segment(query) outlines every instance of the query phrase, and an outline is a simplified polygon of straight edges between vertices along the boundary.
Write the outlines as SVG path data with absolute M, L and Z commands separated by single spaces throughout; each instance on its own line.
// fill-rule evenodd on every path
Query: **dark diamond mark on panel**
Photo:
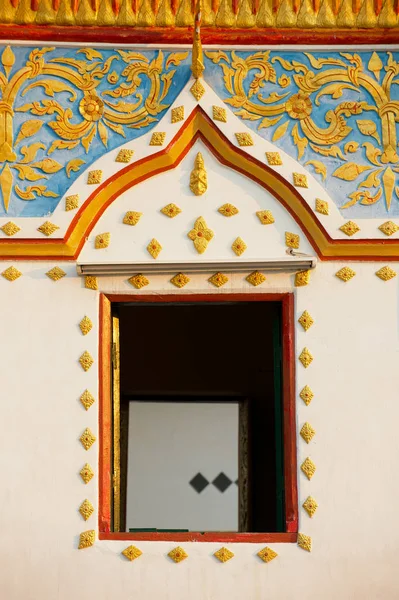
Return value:
M 200 493 L 207 487 L 209 483 L 207 479 L 200 473 L 196 473 L 198 474 L 189 482 L 192 487 L 199 493 Z
M 212 484 L 221 492 L 225 492 L 227 488 L 231 485 L 232 481 L 222 472 L 213 480 Z

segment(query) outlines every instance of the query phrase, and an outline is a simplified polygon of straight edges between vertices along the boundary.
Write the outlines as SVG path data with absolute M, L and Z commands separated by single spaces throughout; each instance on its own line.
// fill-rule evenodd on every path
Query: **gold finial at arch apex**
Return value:
M 201 23 L 201 0 L 197 0 L 196 5 L 195 21 L 194 26 L 193 38 L 192 59 L 192 63 L 191 68 L 194 78 L 197 79 L 201 76 L 205 68 L 203 61 L 203 53 L 202 48 L 200 31 Z

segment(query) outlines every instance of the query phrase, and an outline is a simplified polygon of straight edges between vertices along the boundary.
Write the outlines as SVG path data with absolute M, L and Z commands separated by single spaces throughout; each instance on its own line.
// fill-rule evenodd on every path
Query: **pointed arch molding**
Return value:
M 153 176 L 176 167 L 199 138 L 221 163 L 245 175 L 267 190 L 284 206 L 297 222 L 321 260 L 399 260 L 399 239 L 387 240 L 336 240 L 332 239 L 293 185 L 267 166 L 231 143 L 221 132 L 198 105 L 194 110 L 167 147 L 161 151 L 139 160 L 123 169 L 105 181 L 91 194 L 75 216 L 69 226 L 63 239 L 45 240 L 30 239 L 10 240 L 0 240 L 0 258 L 10 260 L 76 260 L 88 236 L 100 217 L 110 204 L 128 189 Z

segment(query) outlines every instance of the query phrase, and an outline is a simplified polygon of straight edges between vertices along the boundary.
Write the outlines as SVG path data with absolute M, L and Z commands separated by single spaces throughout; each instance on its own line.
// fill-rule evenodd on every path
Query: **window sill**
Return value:
M 185 542 L 212 542 L 235 543 L 297 543 L 297 532 L 275 533 L 250 533 L 228 532 L 169 532 L 143 532 L 139 533 L 117 532 L 99 532 L 99 540 L 132 541 L 162 541 Z

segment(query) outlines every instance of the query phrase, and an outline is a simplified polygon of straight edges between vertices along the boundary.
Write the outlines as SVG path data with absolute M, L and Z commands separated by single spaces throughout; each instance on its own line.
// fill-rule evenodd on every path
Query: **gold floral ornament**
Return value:
M 93 290 L 98 290 L 98 284 L 97 277 L 95 276 L 85 276 L 85 288 Z
M 239 210 L 233 205 L 229 203 L 227 203 L 218 208 L 218 212 L 224 216 L 226 217 L 230 217 L 235 215 L 239 213 Z
M 14 235 L 20 231 L 20 227 L 19 227 L 14 223 L 10 221 L 3 225 L 0 229 L 9 237 Z
M 100 120 L 104 113 L 104 103 L 99 97 L 96 92 L 93 91 L 89 92 L 85 92 L 83 97 L 79 104 L 79 111 L 86 121 L 95 122 Z
M 251 146 L 255 145 L 254 144 L 253 140 L 250 134 L 248 133 L 235 133 L 235 135 L 238 145 L 242 147 Z
M 277 152 L 266 152 L 265 154 L 269 166 L 279 166 L 283 164 L 280 154 Z
M 293 182 L 296 187 L 308 188 L 308 184 L 306 175 L 294 172 L 293 175 Z
M 115 161 L 121 163 L 130 163 L 131 160 L 134 154 L 134 151 L 130 149 L 120 149 L 116 157 Z
M 91 446 L 95 443 L 96 439 L 96 438 L 89 428 L 86 428 L 84 432 L 82 434 L 80 438 L 80 442 L 81 442 L 86 451 L 89 450 Z
M 256 214 L 258 218 L 263 225 L 273 224 L 275 221 L 271 211 L 267 210 L 263 210 L 265 211 L 260 211 L 256 212 Z
M 54 281 L 58 281 L 64 277 L 65 275 L 66 277 L 66 272 L 61 269 L 61 268 L 57 266 L 46 272 L 46 276 L 50 278 L 50 279 Z
M 174 203 L 170 203 L 161 209 L 161 212 L 165 215 L 170 218 L 174 218 L 175 217 L 182 212 L 180 208 L 176 205 Z
M 260 285 L 265 281 L 266 281 L 266 277 L 261 273 L 258 271 L 254 271 L 246 277 L 246 280 L 252 285 L 256 287 Z
M 111 235 L 109 232 L 105 232 L 107 233 L 103 233 L 96 235 L 95 240 L 95 249 L 104 249 L 108 247 L 110 243 Z
M 306 331 L 313 325 L 314 321 L 310 314 L 309 315 L 308 311 L 304 311 L 298 320 L 298 321 L 302 326 L 305 331 Z
M 197 196 L 203 195 L 207 189 L 207 173 L 205 169 L 204 159 L 199 151 L 196 156 L 193 169 L 190 175 L 190 190 Z
M 19 270 L 12 266 L 10 266 L 0 274 L 9 281 L 14 281 L 19 278 L 22 274 Z
M 211 241 L 214 236 L 213 231 L 208 228 L 206 223 L 203 217 L 199 217 L 195 222 L 194 227 L 188 234 L 188 237 L 193 241 L 196 251 L 200 254 L 204 253 L 207 248 L 209 241 Z
M 307 369 L 312 362 L 313 360 L 313 357 L 310 352 L 307 348 L 304 348 L 301 353 L 299 357 L 299 359 L 302 364 Z
M 189 277 L 182 273 L 177 273 L 174 277 L 170 279 L 170 281 L 174 286 L 178 288 L 182 288 L 189 283 L 190 279 Z
M 84 549 L 93 546 L 95 542 L 95 531 L 93 530 L 89 530 L 91 531 L 86 531 L 80 534 L 79 544 L 78 549 Z
M 318 506 L 318 505 L 315 499 L 310 496 L 309 496 L 303 504 L 303 507 L 309 516 L 311 519 L 317 510 Z
M 128 279 L 129 283 L 137 289 L 140 289 L 146 286 L 150 283 L 148 279 L 142 274 L 138 274 Z
M 171 112 L 171 123 L 175 123 L 184 120 L 184 106 L 178 106 L 180 107 L 173 108 Z
M 335 275 L 338 278 L 344 282 L 347 282 L 355 276 L 356 274 L 351 268 L 347 267 L 344 267 L 338 271 Z
M 88 351 L 86 351 L 80 356 L 79 361 L 84 371 L 88 371 L 90 369 L 94 362 L 94 360 Z
M 166 136 L 166 132 L 154 132 L 151 137 L 149 146 L 162 146 L 164 143 Z
M 85 316 L 86 317 L 83 317 L 79 324 L 79 326 L 83 335 L 87 335 L 91 330 L 93 326 L 92 322 L 89 317 Z
M 82 404 L 86 411 L 94 404 L 95 400 L 91 393 L 86 389 L 80 397 L 80 401 Z
M 388 266 L 385 266 L 380 269 L 375 273 L 377 277 L 384 281 L 387 281 L 395 277 L 396 277 L 397 273 L 392 269 Z
M 352 221 L 349 221 L 339 228 L 339 229 L 348 236 L 350 237 L 357 233 L 360 229 L 357 224 Z
M 387 221 L 377 228 L 387 236 L 390 236 L 397 232 L 399 228 L 395 223 L 391 221 Z
M 132 226 L 136 226 L 139 221 L 143 213 L 134 211 L 129 211 L 127 212 L 126 212 L 123 219 L 123 223 Z
M 188 558 L 188 555 L 182 547 L 178 546 L 169 552 L 168 555 L 175 563 L 178 563 Z
M 315 211 L 321 214 L 325 215 L 329 215 L 329 206 L 328 202 L 320 199 L 316 198 L 315 205 Z
M 162 247 L 160 243 L 154 238 L 148 243 L 147 250 L 151 256 L 155 259 L 158 257 L 162 249 Z
M 234 557 L 234 553 L 225 547 L 223 547 L 214 553 L 214 555 L 220 562 L 224 563 L 228 561 Z
M 208 279 L 209 282 L 213 285 L 218 288 L 223 286 L 224 285 L 228 282 L 228 277 L 222 273 L 218 272 L 217 272 Z
M 257 555 L 260 559 L 266 563 L 268 563 L 275 559 L 278 555 L 274 550 L 268 547 L 265 547 L 257 553 Z
M 79 206 L 79 194 L 75 194 L 73 195 L 67 196 L 65 199 L 65 210 L 68 211 L 74 210 L 78 208 Z
M 237 256 L 241 256 L 245 251 L 247 248 L 247 246 L 243 240 L 239 237 L 237 237 L 235 241 L 233 243 L 231 247 L 233 251 Z
M 192 86 L 191 85 L 190 91 L 191 93 L 198 102 L 204 94 L 205 93 L 205 89 L 204 87 L 199 80 L 196 80 Z
M 227 112 L 225 108 L 216 106 L 212 106 L 212 112 L 213 120 L 223 122 L 227 122 Z
M 79 511 L 84 520 L 87 521 L 93 513 L 94 512 L 94 508 L 92 504 L 91 504 L 89 500 L 85 499 L 82 503 L 79 508 Z
M 294 119 L 301 120 L 306 119 L 312 112 L 312 103 L 307 93 L 300 92 L 292 95 L 286 102 L 285 109 L 289 116 Z
M 304 270 L 306 271 L 301 271 L 295 274 L 295 287 L 300 287 L 308 285 L 310 281 L 310 270 Z
M 301 466 L 301 469 L 306 476 L 310 481 L 312 477 L 313 477 L 316 471 L 316 467 L 312 460 L 308 457 L 307 457 Z
M 301 533 L 298 533 L 298 537 L 297 542 L 299 547 L 307 551 L 307 552 L 311 552 L 312 548 L 312 541 L 311 537 Z
M 94 476 L 94 472 L 91 467 L 87 462 L 80 471 L 80 475 L 82 479 L 85 484 L 88 484 L 90 481 Z
M 289 232 L 285 232 L 285 240 L 286 246 L 294 249 L 298 249 L 300 245 L 300 236 L 296 234 Z
M 314 394 L 310 387 L 306 385 L 301 391 L 299 395 L 307 407 L 310 404 L 314 396 Z
M 44 235 L 48 237 L 52 235 L 55 231 L 59 229 L 59 227 L 52 223 L 48 221 L 44 223 L 39 227 L 36 229 L 39 231 Z
M 132 562 L 138 558 L 142 555 L 142 551 L 138 548 L 135 546 L 131 545 L 122 551 L 122 553 L 128 560 Z
M 93 170 L 88 172 L 87 184 L 92 185 L 101 183 L 102 177 L 102 170 Z
M 311 425 L 307 422 L 302 426 L 300 433 L 301 437 L 303 438 L 305 442 L 309 444 L 310 442 L 313 438 L 316 432 L 315 431 Z

